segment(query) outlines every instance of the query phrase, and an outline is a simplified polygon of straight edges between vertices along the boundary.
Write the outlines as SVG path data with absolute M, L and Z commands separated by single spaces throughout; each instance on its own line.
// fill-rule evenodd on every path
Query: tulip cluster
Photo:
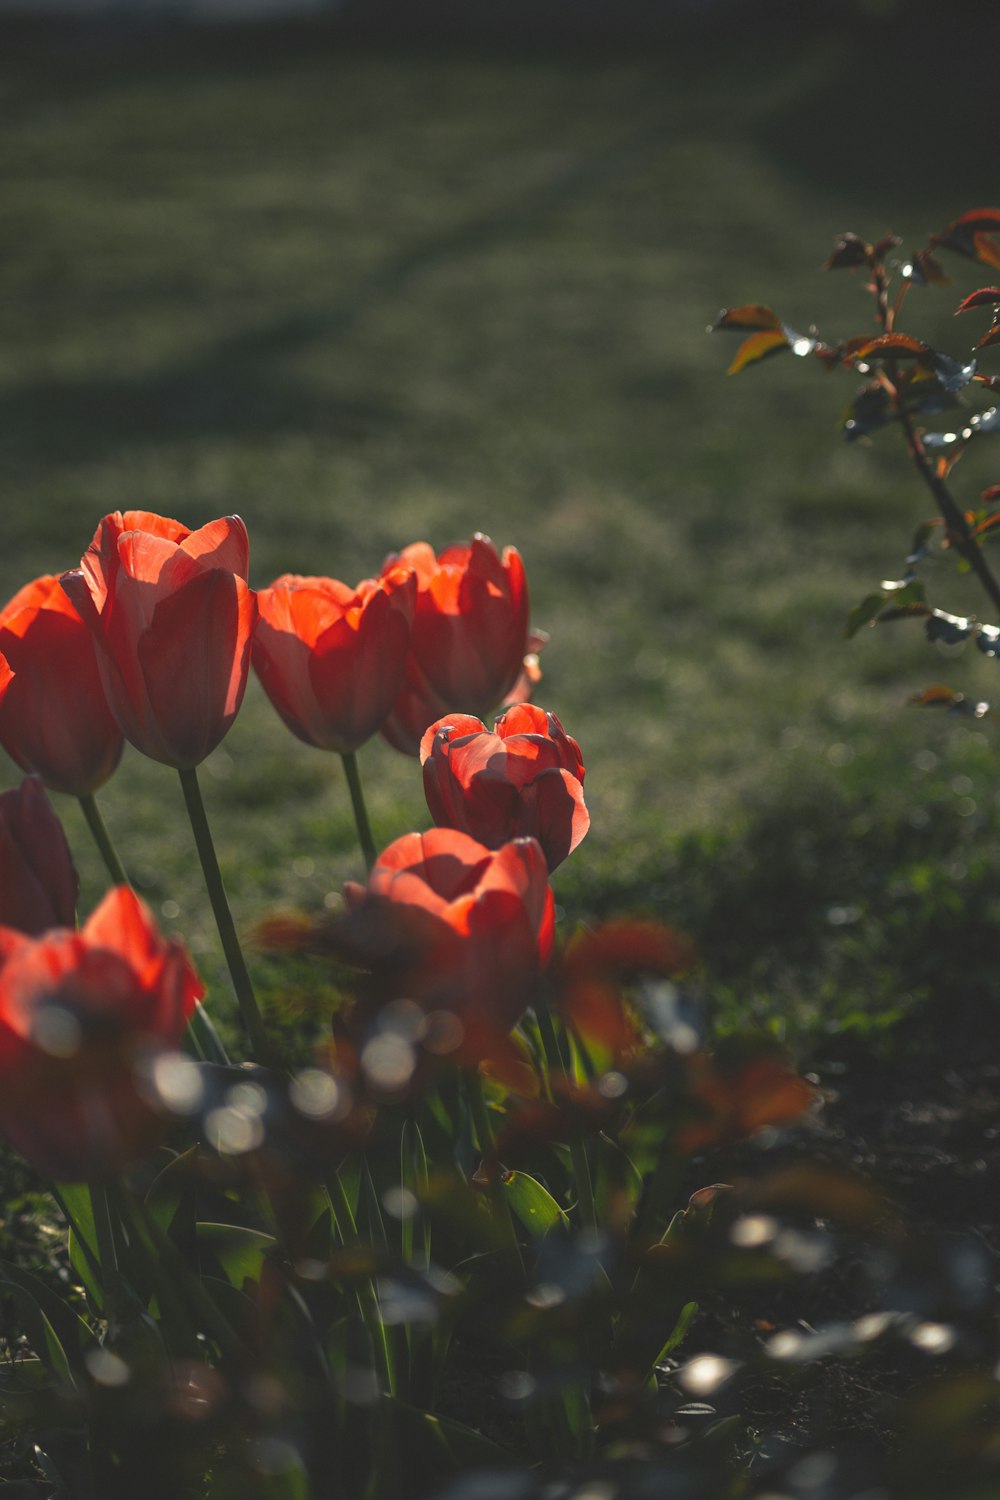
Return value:
M 368 885 L 346 888 L 345 943 L 376 978 L 383 1000 L 404 995 L 427 1011 L 446 1012 L 472 1037 L 482 1023 L 503 1038 L 518 1023 L 551 950 L 554 906 L 548 876 L 588 830 L 580 749 L 553 714 L 526 704 L 530 648 L 528 591 L 521 556 L 481 535 L 437 553 L 421 541 L 388 558 L 379 576 L 351 586 L 329 577 L 284 575 L 257 594 L 248 586 L 248 532 L 239 517 L 220 518 L 196 530 L 148 511 L 105 515 L 77 569 L 29 583 L 0 613 L 0 741 L 17 763 L 56 789 L 82 798 L 94 828 L 93 794 L 115 770 L 125 738 L 146 756 L 179 769 L 236 990 L 258 1058 L 270 1055 L 215 863 L 193 771 L 225 736 L 243 701 L 251 662 L 282 722 L 304 743 L 343 755 L 355 779 L 354 751 L 379 732 L 396 747 L 421 757 L 428 804 L 438 828 L 400 838 L 374 857 Z M 0 798 L 0 949 L 0 1084 L 18 1072 L 1 1117 L 8 1134 L 44 1169 L 68 1176 L 111 1169 L 145 1147 L 151 1115 L 132 1076 L 138 1051 L 177 1044 L 200 990 L 183 954 L 157 936 L 145 908 L 123 887 L 110 895 L 78 935 L 71 932 L 78 887 L 65 839 L 38 780 Z M 474 716 L 515 701 L 490 731 Z M 46 1101 L 47 1125 L 36 1124 L 28 1100 Z

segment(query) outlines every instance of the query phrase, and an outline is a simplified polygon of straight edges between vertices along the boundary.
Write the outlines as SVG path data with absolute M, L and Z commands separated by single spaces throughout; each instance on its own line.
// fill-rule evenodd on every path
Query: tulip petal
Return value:
M 158 603 L 149 628 L 138 638 L 137 653 L 153 721 L 169 753 L 151 756 L 181 768 L 198 765 L 223 738 L 238 711 L 244 693 L 249 665 L 250 638 L 256 617 L 256 602 L 253 593 L 232 573 L 214 570 L 200 573 Z
M 217 519 L 190 533 L 180 543 L 179 550 L 190 557 L 199 559 L 202 566 L 232 572 L 246 582 L 249 569 L 249 540 L 246 526 L 241 517 L 233 515 Z

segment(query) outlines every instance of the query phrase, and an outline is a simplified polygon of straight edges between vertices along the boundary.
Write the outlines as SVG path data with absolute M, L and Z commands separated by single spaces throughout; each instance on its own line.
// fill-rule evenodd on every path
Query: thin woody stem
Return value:
M 909 415 L 900 405 L 898 409 L 899 420 L 905 434 L 910 455 L 939 507 L 942 517 L 958 551 L 977 577 L 995 610 L 1000 614 L 1000 586 L 981 549 L 969 529 L 965 516 L 942 478 L 935 473 L 919 435 L 916 431 Z
M 890 359 L 887 363 L 897 416 L 905 436 L 909 453 L 921 476 L 934 498 L 956 549 L 980 582 L 994 609 L 1000 614 L 1000 586 L 979 545 L 970 531 L 965 516 L 942 477 L 936 473 L 900 393 L 896 361 Z M 879 263 L 873 267 L 873 288 L 880 325 L 885 333 L 891 333 L 906 287 L 901 292 L 893 308 L 888 301 L 888 283 L 883 266 Z

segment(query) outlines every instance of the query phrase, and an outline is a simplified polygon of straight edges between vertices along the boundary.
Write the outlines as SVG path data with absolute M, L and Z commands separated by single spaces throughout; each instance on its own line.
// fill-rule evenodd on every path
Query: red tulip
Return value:
M 178 522 L 146 512 L 133 511 L 105 516 L 78 570 L 64 575 L 61 583 L 95 638 L 98 663 L 109 703 L 127 739 L 148 756 L 182 770 L 199 764 L 224 737 L 241 706 L 250 664 L 250 641 L 257 614 L 255 595 L 247 586 L 248 540 L 245 524 L 237 517 L 219 518 L 193 533 Z
M 19 788 L 0 794 L 0 924 L 34 935 L 54 926 L 74 926 L 79 882 L 60 821 L 53 810 L 39 777 L 27 777 Z
M 426 730 L 420 749 L 427 803 L 436 825 L 460 829 L 493 849 L 517 836 L 533 836 L 540 843 L 551 871 L 580 843 L 591 823 L 583 798 L 584 767 L 577 742 L 565 733 L 557 716 L 525 703 L 514 707 L 498 719 L 491 734 L 480 720 L 466 715 L 445 716 Z
M 451 546 L 436 556 L 428 543 L 415 543 L 387 560 L 384 571 L 402 563 L 417 573 L 418 591 L 406 680 L 383 732 L 390 743 L 407 753 L 417 754 L 423 730 L 444 714 L 453 711 L 484 713 L 515 696 L 527 696 L 527 686 L 519 682 L 530 645 L 528 625 L 529 602 L 523 563 L 515 548 L 506 548 L 501 559 L 489 538 L 477 533 L 469 544 Z
M 381 728 L 401 687 L 406 664 L 416 593 L 416 577 L 410 569 L 398 568 L 352 588 L 334 579 L 285 575 L 257 595 L 260 615 L 253 639 L 253 663 L 266 692 L 281 718 L 300 739 L 318 748 L 345 753 L 353 752 Z
M 357 954 L 372 964 L 387 994 L 416 999 L 427 1008 L 439 1008 L 485 1020 L 506 1034 L 516 1023 L 529 1001 L 531 988 L 552 951 L 554 908 L 543 851 L 534 839 L 519 837 L 494 852 L 457 830 L 435 828 L 424 834 L 410 833 L 388 846 L 377 859 L 366 887 L 350 884 L 344 891 L 349 913 L 348 926 Z
M 79 932 L 56 928 L 35 939 L 0 926 L 0 1129 L 27 1160 L 49 1177 L 74 1181 L 112 1172 L 149 1151 L 159 1139 L 164 1120 L 143 1088 L 141 1069 L 152 1053 L 177 1047 L 203 988 L 180 945 L 161 937 L 147 908 L 127 887 L 112 889 Z
M 123 737 L 106 701 L 90 633 L 55 576 L 42 576 L 22 588 L 0 612 L 0 650 L 13 675 L 0 680 L 0 744 L 22 769 L 39 774 L 50 789 L 78 796 L 92 794 L 111 776 L 121 758 Z

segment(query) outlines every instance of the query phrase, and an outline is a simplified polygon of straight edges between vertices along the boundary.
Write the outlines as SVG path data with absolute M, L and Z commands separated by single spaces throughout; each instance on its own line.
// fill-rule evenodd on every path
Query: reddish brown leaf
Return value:
M 955 310 L 956 315 L 984 305 L 1000 304 L 1000 287 L 986 287 L 978 290 L 966 297 Z
M 991 486 L 982 492 L 980 499 L 982 506 L 1000 505 L 1000 483 Z
M 1000 390 L 1000 376 L 996 376 L 977 373 L 972 377 L 974 381 L 983 385 L 990 389 Z
M 916 358 L 922 360 L 931 360 L 934 356 L 934 352 L 926 343 L 907 335 L 894 333 L 881 335 L 868 341 L 852 353 L 854 358 L 864 360 L 871 358 Z
M 975 347 L 980 349 L 1000 344 L 1000 322 L 997 322 L 980 338 Z
M 768 306 L 761 304 L 747 304 L 732 308 L 725 308 L 721 310 L 712 326 L 714 330 L 731 328 L 746 330 L 780 330 L 782 325 L 778 315 Z
M 782 329 L 755 332 L 741 345 L 727 371 L 730 375 L 740 372 L 746 366 L 790 347 L 786 334 Z
M 954 691 L 944 685 L 934 685 L 911 697 L 908 701 L 912 704 L 918 706 L 947 706 L 953 704 L 958 696 Z
M 980 520 L 972 529 L 973 535 L 977 536 L 982 536 L 995 530 L 1000 526 L 1000 511 L 997 511 Z
M 910 265 L 903 268 L 903 275 L 910 281 L 919 285 L 933 284 L 938 285 L 951 285 L 953 280 L 946 273 L 940 263 L 931 253 L 928 248 L 916 253 Z
M 939 233 L 931 237 L 931 244 L 938 244 L 966 257 L 1000 269 L 1000 246 L 991 237 L 991 232 L 1000 231 L 1000 209 L 984 208 L 970 211 L 960 216 Z
M 986 230 L 1000 230 L 1000 208 L 982 208 L 965 212 L 949 226 L 950 230 L 960 227 L 975 231 Z
M 625 1003 L 622 985 L 646 973 L 669 978 L 690 971 L 697 962 L 697 953 L 688 939 L 670 929 L 652 922 L 627 920 L 606 924 L 575 939 L 565 951 L 554 1000 L 560 1012 L 584 1038 L 605 1048 L 614 1058 L 634 1050 L 642 1039 Z
M 843 356 L 848 359 L 853 358 L 860 350 L 868 345 L 872 342 L 872 336 L 868 334 L 849 337 L 844 343 L 842 347 Z
M 799 1117 L 818 1100 L 818 1092 L 778 1057 L 762 1055 L 747 1062 L 736 1072 L 718 1070 L 711 1059 L 704 1059 L 702 1076 L 695 1081 L 694 1097 L 701 1109 L 700 1117 L 689 1122 L 680 1133 L 677 1144 L 681 1152 L 695 1152 L 722 1141 L 738 1140 L 754 1133 L 766 1125 L 781 1125 Z
M 973 240 L 975 251 L 975 259 L 989 266 L 1000 269 L 1000 245 L 988 235 L 984 233 L 974 233 Z
M 953 279 L 948 276 L 940 262 L 933 256 L 928 249 L 919 253 L 916 258 L 927 281 L 932 284 L 941 285 L 953 285 Z
M 831 255 L 820 269 L 829 270 L 844 268 L 854 268 L 861 265 L 870 265 L 875 255 L 874 249 L 859 236 L 850 231 L 839 238 Z
M 828 370 L 834 369 L 844 361 L 844 346 L 831 346 L 818 343 L 813 351 L 815 357 L 819 359 Z
M 874 247 L 874 255 L 876 259 L 881 261 L 892 250 L 898 247 L 902 242 L 901 238 L 893 234 L 889 234 L 880 239 Z

